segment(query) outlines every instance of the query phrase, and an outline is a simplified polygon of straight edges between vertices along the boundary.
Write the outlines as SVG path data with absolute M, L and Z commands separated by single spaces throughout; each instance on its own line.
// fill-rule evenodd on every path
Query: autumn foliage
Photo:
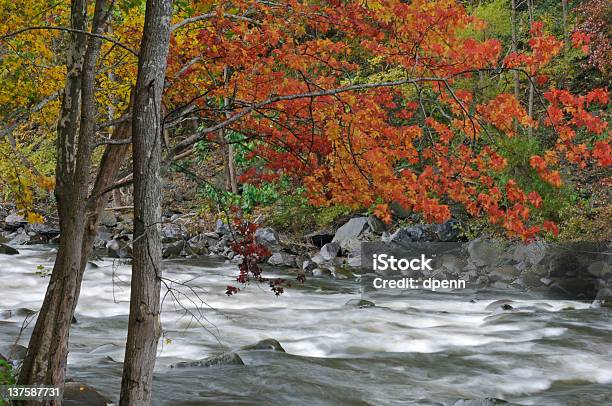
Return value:
M 523 134 L 547 134 L 547 151 L 529 157 L 530 169 L 551 186 L 562 187 L 561 165 L 609 167 L 612 159 L 607 123 L 600 113 L 608 106 L 608 89 L 598 89 L 582 95 L 558 88 L 549 78 L 548 68 L 565 47 L 563 42 L 548 32 L 543 22 L 534 22 L 524 49 L 510 53 L 500 40 L 473 35 L 485 29 L 486 23 L 474 17 L 456 0 L 304 1 L 263 2 L 239 0 L 230 3 L 211 1 L 177 3 L 164 99 L 166 127 L 178 129 L 166 146 L 173 157 L 189 150 L 196 141 L 216 139 L 215 125 L 219 124 L 253 142 L 251 156 L 263 159 L 267 164 L 254 166 L 243 174 L 242 181 L 273 180 L 284 174 L 306 186 L 311 203 L 321 206 L 342 205 L 352 209 L 368 209 L 387 222 L 391 220 L 390 202 L 422 214 L 426 221 L 445 222 L 459 206 L 472 216 L 483 216 L 512 236 L 529 239 L 546 232 L 558 233 L 555 224 L 533 217 L 543 204 L 539 191 L 524 189 L 519 179 L 501 175 L 510 171 L 499 140 Z M 118 119 L 129 104 L 129 89 L 133 86 L 136 68 L 134 55 L 107 40 L 102 51 L 104 57 L 98 78 L 101 88 L 100 115 Z M 108 37 L 137 50 L 143 17 L 140 7 L 125 4 L 119 8 Z M 486 88 L 508 82 L 516 70 L 525 84 L 534 83 L 538 108 L 530 115 L 524 103 L 508 89 L 491 94 Z M 53 44 L 63 34 L 55 32 L 36 37 L 32 32 L 27 38 L 40 52 L 40 57 L 54 66 Z M 46 96 L 62 86 L 56 69 L 49 69 L 49 86 L 30 95 L 30 100 Z M 591 32 L 575 30 L 571 45 L 587 53 L 594 39 Z M 65 24 L 65 13 L 48 13 L 39 24 Z M 258 270 L 247 263 L 242 278 L 259 277 Z M 27 24 L 12 17 L 11 23 L 0 35 Z M 179 127 L 187 118 L 198 120 L 199 128 Z M 10 37 L 12 46 L 20 37 Z M 250 238 L 246 229 L 242 238 Z

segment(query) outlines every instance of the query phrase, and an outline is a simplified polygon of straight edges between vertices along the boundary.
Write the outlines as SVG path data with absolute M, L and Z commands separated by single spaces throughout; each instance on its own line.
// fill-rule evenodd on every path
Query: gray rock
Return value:
M 450 220 L 444 223 L 433 225 L 432 230 L 433 234 L 435 235 L 436 241 L 446 242 L 450 242 L 457 241 L 460 234 L 459 225 L 456 220 Z
M 119 239 L 113 239 L 108 241 L 106 245 L 107 251 L 108 256 L 114 258 L 132 258 L 132 246 L 127 242 L 123 240 Z
M 63 395 L 62 405 L 67 406 L 104 406 L 112 404 L 112 402 L 101 394 L 93 387 L 80 383 L 69 382 L 65 384 Z
M 16 309 L 12 309 L 4 310 L 0 311 L 0 319 L 5 320 L 13 318 L 25 318 L 30 317 L 36 314 L 37 312 L 33 310 L 26 308 L 18 308 Z
M 209 253 L 208 247 L 211 245 L 211 241 L 216 244 L 217 240 L 212 240 L 208 237 L 202 234 L 200 234 L 191 238 L 188 242 L 189 247 L 190 247 L 192 252 L 197 255 L 205 255 Z
M 381 234 L 386 231 L 386 224 L 377 217 L 374 215 L 369 215 L 367 219 L 369 227 L 373 232 L 377 234 Z
M 242 359 L 237 353 L 233 352 L 228 352 L 209 357 L 198 361 L 190 362 L 180 362 L 172 365 L 171 368 L 192 367 L 216 367 L 234 365 L 245 365 Z
M 304 260 L 302 264 L 302 268 L 301 268 L 304 272 L 309 273 L 318 266 L 317 265 L 315 262 L 314 262 L 310 260 Z
M 255 344 L 244 346 L 240 349 L 245 350 L 252 350 L 267 351 L 286 352 L 279 342 L 274 339 L 265 339 L 260 341 Z
M 588 269 L 588 273 L 598 278 L 607 279 L 611 276 L 610 264 L 603 261 L 597 261 L 589 264 Z
M 496 282 L 500 281 L 505 282 L 509 282 L 514 280 L 518 278 L 521 273 L 518 269 L 511 265 L 503 265 L 496 267 L 489 273 L 489 277 L 491 281 Z
M 337 257 L 339 255 L 340 251 L 340 244 L 339 244 L 335 242 L 325 244 L 321 249 L 320 252 L 321 258 L 325 261 L 330 261 Z
M 322 268 L 315 268 L 314 270 L 313 268 L 312 275 L 315 277 L 325 277 L 332 278 L 333 276 L 333 274 L 331 270 L 330 269 Z
M 7 229 L 16 229 L 24 226 L 28 223 L 27 222 L 24 217 L 24 216 L 14 213 L 7 215 L 4 221 L 7 227 Z
M 116 226 L 118 222 L 117 217 L 113 211 L 105 210 L 100 215 L 99 223 L 104 226 L 108 227 L 112 227 L 111 228 Z
M 524 244 L 518 244 L 515 249 L 512 256 L 513 261 L 519 264 L 518 268 L 523 269 L 527 267 L 532 267 L 539 264 L 545 257 L 547 252 L 548 247 L 546 243 L 539 241 L 526 245 Z
M 503 258 L 504 249 L 500 243 L 496 241 L 481 239 L 483 238 L 478 238 L 469 242 L 467 247 L 471 262 L 480 267 L 483 266 L 494 266 L 500 263 Z
M 507 405 L 511 405 L 507 401 L 495 398 L 484 398 L 482 399 L 463 399 L 457 400 L 453 403 L 447 404 L 450 406 L 490 406 Z
M 280 240 L 278 235 L 274 229 L 270 227 L 260 228 L 255 231 L 255 238 L 257 243 L 265 246 L 271 249 L 278 248 L 280 245 Z
M 19 251 L 16 249 L 10 246 L 4 244 L 0 244 L 0 254 L 9 255 L 15 255 L 19 254 Z
M 351 299 L 345 303 L 345 306 L 351 306 L 361 308 L 368 308 L 375 307 L 375 305 L 373 302 L 363 299 Z
M 423 231 L 422 227 L 416 226 L 410 227 L 404 227 L 399 229 L 388 238 L 388 242 L 394 244 L 403 245 L 408 244 L 414 242 L 421 241 L 423 236 Z
M 220 219 L 218 219 L 216 223 L 215 229 L 215 233 L 216 233 L 221 236 L 230 235 L 231 235 L 231 232 L 229 226 Z
M 360 256 L 361 254 L 361 246 L 362 242 L 360 239 L 354 238 L 344 239 L 340 244 L 340 246 L 342 250 L 345 255 L 350 254 L 354 256 Z
M 368 221 L 368 217 L 358 217 L 351 219 L 345 224 L 337 230 L 333 239 L 332 242 L 336 242 L 341 244 L 344 241 L 348 239 L 355 239 L 362 235 L 365 231 L 369 229 Z
M 601 307 L 611 307 L 612 309 L 612 290 L 607 288 L 601 288 L 597 293 L 595 300 L 599 303 Z
M 19 233 L 14 234 L 12 238 L 9 243 L 12 245 L 24 245 L 30 242 L 31 238 L 31 236 L 30 236 L 23 231 L 21 228 Z
M 296 267 L 296 256 L 294 255 L 283 252 L 277 252 L 272 255 L 268 260 L 268 264 L 275 266 L 279 266 Z
M 485 310 L 488 311 L 494 311 L 498 309 L 507 310 L 508 310 L 512 309 L 511 303 L 514 303 L 514 301 L 507 299 L 500 299 L 502 300 L 497 300 L 493 302 L 486 306 Z
M 162 226 L 161 234 L 162 236 L 162 242 L 167 243 L 172 243 L 177 241 L 184 240 L 188 238 L 187 234 L 179 224 L 171 223 L 167 223 Z
M 162 253 L 163 258 L 174 258 L 182 256 L 183 252 L 187 245 L 184 240 L 181 240 L 167 244 L 164 244 L 163 248 Z

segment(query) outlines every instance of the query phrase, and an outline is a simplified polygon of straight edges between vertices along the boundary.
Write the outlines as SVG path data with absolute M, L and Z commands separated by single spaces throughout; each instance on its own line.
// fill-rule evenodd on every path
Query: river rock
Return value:
M 494 311 L 498 309 L 507 310 L 511 310 L 512 308 L 511 304 L 515 302 L 514 301 L 507 299 L 500 299 L 502 300 L 497 300 L 493 302 L 486 306 L 485 310 L 488 311 Z
M 107 242 L 106 247 L 108 256 L 112 258 L 132 258 L 132 246 L 127 242 L 121 239 L 116 239 L 116 238 Z
M 9 309 L 0 311 L 0 319 L 5 320 L 10 319 L 15 317 L 18 318 L 24 318 L 32 316 L 36 314 L 37 312 L 33 310 L 26 308 L 19 308 L 15 309 Z
M 197 255 L 205 255 L 209 253 L 208 247 L 211 245 L 216 243 L 218 241 L 215 239 L 211 239 L 203 234 L 199 234 L 189 239 L 188 244 L 192 252 Z
M 163 248 L 162 253 L 163 258 L 174 258 L 182 256 L 185 249 L 188 245 L 182 240 L 166 244 L 165 243 Z
M 511 406 L 507 401 L 495 398 L 484 398 L 482 399 L 461 399 L 449 404 L 449 406 L 491 406 L 506 405 Z
M 4 244 L 0 244 L 0 254 L 9 255 L 15 255 L 19 254 L 19 251 L 16 249 L 10 246 Z
M 345 303 L 345 306 L 349 306 L 361 308 L 368 308 L 375 307 L 375 303 L 372 302 L 364 299 L 351 299 Z
M 266 227 L 264 228 L 258 228 L 255 232 L 255 239 L 258 244 L 263 245 L 272 250 L 277 249 L 280 245 L 280 240 L 278 235 L 274 229 L 270 227 Z
M 341 246 L 343 241 L 350 239 L 355 239 L 361 236 L 365 232 L 369 229 L 368 221 L 368 217 L 357 217 L 351 219 L 336 231 L 335 235 L 332 241 L 340 244 Z
M 481 238 L 478 238 L 469 242 L 467 248 L 471 262 L 475 265 L 479 267 L 487 266 L 488 267 L 494 266 L 502 262 L 504 252 L 504 248 L 500 242 Z
M 216 233 L 220 236 L 222 236 L 231 235 L 231 231 L 228 225 L 225 223 L 220 219 L 218 219 L 215 226 L 215 233 Z
M 326 268 L 320 268 L 318 267 L 312 270 L 312 275 L 315 277 L 325 277 L 332 278 L 333 276 L 333 274 L 331 270 Z
M 294 255 L 283 252 L 275 252 L 268 260 L 268 264 L 275 266 L 279 266 L 296 267 L 296 256 Z
M 171 368 L 192 367 L 214 367 L 234 365 L 245 365 L 242 359 L 237 353 L 233 352 L 226 352 L 221 354 L 209 357 L 198 361 L 188 362 L 180 362 L 172 365 Z
M 167 223 L 162 226 L 161 235 L 162 233 L 162 243 L 172 243 L 186 239 L 189 236 L 184 231 L 182 227 L 178 224 L 172 223 Z
M 368 225 L 369 227 L 372 231 L 373 232 L 377 234 L 381 234 L 386 231 L 386 225 L 384 222 L 374 215 L 369 215 L 367 219 Z
M 104 406 L 112 404 L 112 402 L 101 394 L 94 388 L 85 384 L 79 383 L 69 382 L 65 384 L 62 403 L 63 406 Z
M 388 238 L 387 242 L 400 245 L 405 245 L 414 242 L 421 241 L 424 233 L 422 227 L 416 226 L 410 227 L 403 227 L 399 229 Z
M 15 361 L 24 359 L 26 355 L 27 351 L 27 347 L 17 344 L 2 344 L 0 347 L 0 359 L 4 359 L 6 361 Z
M 20 228 L 17 233 L 15 233 L 9 237 L 11 238 L 10 242 L 8 242 L 12 245 L 24 245 L 30 242 L 31 238 L 31 236 L 27 234 L 23 228 Z
M 340 251 L 340 244 L 339 244 L 335 242 L 325 244 L 321 249 L 320 252 L 321 258 L 325 261 L 330 261 L 337 257 L 339 255 Z
M 267 351 L 286 352 L 279 342 L 274 339 L 265 339 L 260 341 L 255 344 L 244 346 L 240 349 L 245 350 L 252 350 Z
M 16 230 L 26 225 L 27 221 L 25 220 L 24 216 L 14 213 L 7 215 L 4 220 L 5 224 L 5 228 L 9 230 Z
M 458 241 L 460 234 L 459 223 L 455 220 L 450 220 L 441 224 L 434 224 L 431 229 L 435 237 L 435 241 L 446 242 L 451 242 Z
M 100 225 L 112 228 L 116 226 L 118 222 L 117 217 L 113 211 L 108 210 L 104 210 L 101 214 L 99 220 Z
M 307 273 L 311 273 L 316 267 L 317 269 L 317 264 L 314 262 L 310 260 L 304 260 L 302 264 L 302 270 Z

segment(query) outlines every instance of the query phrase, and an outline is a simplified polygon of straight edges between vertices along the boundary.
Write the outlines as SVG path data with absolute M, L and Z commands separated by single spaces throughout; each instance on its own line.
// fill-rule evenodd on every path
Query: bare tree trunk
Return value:
M 227 171 L 230 189 L 234 194 L 238 194 L 238 186 L 236 176 L 235 166 L 234 161 L 234 145 L 231 143 L 227 143 L 227 165 L 228 163 Z M 224 81 L 226 88 L 229 86 L 230 74 L 230 69 L 226 66 L 224 69 Z M 230 101 L 229 97 L 224 97 L 224 107 L 228 108 L 230 104 Z M 231 116 L 229 112 L 226 112 L 226 117 L 228 118 Z M 223 139 L 225 143 L 225 138 L 223 138 Z
M 58 129 L 56 184 L 55 194 L 57 199 L 61 233 L 60 244 L 47 292 L 30 340 L 28 351 L 20 372 L 18 383 L 22 385 L 42 384 L 62 386 L 66 372 L 69 330 L 80 291 L 83 274 L 82 246 L 86 223 L 85 216 L 90 171 L 91 167 L 92 141 L 95 130 L 95 73 L 101 42 L 99 38 L 74 32 L 71 36 L 71 46 L 67 63 L 68 72 Z M 87 31 L 87 0 L 73 0 L 71 8 L 71 27 L 81 31 Z M 107 0 L 96 0 L 93 22 L 93 31 L 100 34 L 108 18 Z M 60 404 L 50 400 L 47 404 Z
M 534 97 L 535 90 L 533 80 L 533 78 L 530 79 L 529 87 L 528 110 L 528 114 L 531 119 L 533 119 Z M 528 12 L 529 16 L 530 26 L 533 25 L 534 20 L 533 11 L 533 0 L 527 0 Z M 533 127 L 529 127 L 528 132 L 529 136 L 533 136 Z
M 120 405 L 149 405 L 151 400 L 153 372 L 158 342 L 161 334 L 160 312 L 161 264 L 161 238 L 160 233 L 161 211 L 161 186 L 160 173 L 162 126 L 161 121 L 161 102 L 169 47 L 172 0 L 147 0 L 143 38 L 139 55 L 138 73 L 132 117 L 134 191 L 134 241 L 129 324 L 122 383 Z
M 516 0 L 511 0 L 511 16 L 512 38 L 512 51 L 517 53 L 518 47 L 518 32 L 516 12 L 517 7 Z M 519 84 L 520 86 L 519 79 L 519 72 L 514 70 L 514 94 L 517 99 L 519 99 L 519 90 L 520 92 Z

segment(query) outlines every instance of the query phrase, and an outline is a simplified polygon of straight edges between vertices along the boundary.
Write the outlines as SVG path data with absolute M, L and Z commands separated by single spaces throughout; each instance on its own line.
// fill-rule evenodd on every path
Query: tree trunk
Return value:
M 160 230 L 161 214 L 161 189 L 160 172 L 162 127 L 161 120 L 161 102 L 169 47 L 172 0 L 147 0 L 143 37 L 139 54 L 138 75 L 135 93 L 132 121 L 134 191 L 134 241 L 129 324 L 122 383 L 120 405 L 149 405 L 151 400 L 153 372 L 159 338 L 161 334 L 160 311 L 161 264 L 162 255 Z
M 531 119 L 533 119 L 534 99 L 535 89 L 533 80 L 535 78 L 530 78 L 529 88 L 528 109 L 528 114 Z M 534 23 L 533 8 L 533 0 L 528 0 L 527 2 L 530 25 L 531 27 Z M 531 136 L 533 135 L 533 127 L 530 126 L 528 129 L 528 135 Z
M 29 347 L 17 381 L 21 385 L 44 384 L 62 386 L 66 372 L 69 330 L 79 294 L 83 273 L 82 247 L 86 221 L 85 216 L 91 161 L 92 140 L 95 129 L 95 69 L 100 50 L 100 38 L 73 32 L 67 63 L 68 72 L 58 127 L 56 182 L 55 194 L 57 199 L 61 235 L 59 248 L 50 282 L 30 340 Z M 87 0 L 73 0 L 71 8 L 71 26 L 83 32 L 87 29 Z M 109 15 L 106 0 L 96 0 L 92 31 L 100 33 Z M 44 404 L 60 404 L 50 401 Z
M 511 0 L 511 17 L 512 39 L 512 52 L 517 52 L 518 48 L 518 33 L 516 11 L 516 0 Z M 519 98 L 519 90 L 520 92 L 519 85 L 520 85 L 519 80 L 519 72 L 514 70 L 514 94 L 518 101 Z

